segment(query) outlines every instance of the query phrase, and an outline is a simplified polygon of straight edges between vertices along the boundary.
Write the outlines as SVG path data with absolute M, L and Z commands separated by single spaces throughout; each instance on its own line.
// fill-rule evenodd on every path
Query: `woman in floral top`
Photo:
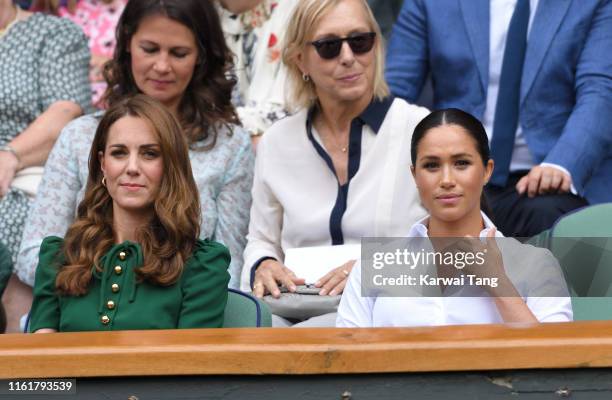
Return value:
M 34 2 L 33 9 L 52 13 L 70 19 L 82 28 L 89 41 L 89 47 L 91 52 L 90 73 L 90 80 L 92 88 L 92 101 L 96 106 L 101 107 L 101 98 L 106 88 L 106 84 L 102 75 L 102 67 L 104 63 L 112 58 L 115 46 L 115 29 L 120 16 L 128 0 L 70 0 L 66 1 L 52 0 L 39 0 Z
M 285 87 L 286 75 L 285 68 L 280 61 L 281 57 L 280 50 L 287 22 L 298 0 L 253 0 L 249 2 L 250 9 L 246 12 L 231 1 L 219 0 L 218 8 L 226 41 L 235 56 L 235 70 L 238 77 L 239 89 L 239 98 L 233 101 L 238 105 L 237 110 L 244 127 L 251 135 L 255 144 L 258 138 L 273 122 L 286 116 L 285 97 Z

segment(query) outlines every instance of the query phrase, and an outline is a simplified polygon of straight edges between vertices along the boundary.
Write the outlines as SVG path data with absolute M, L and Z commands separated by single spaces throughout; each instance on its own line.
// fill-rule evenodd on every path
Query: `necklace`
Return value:
M 339 141 L 337 136 L 332 133 L 331 129 L 329 129 L 328 132 L 327 136 L 330 137 L 333 142 L 333 144 L 335 148 L 340 150 L 343 153 L 347 153 L 348 148 L 348 144 L 343 146 Z
M 346 153 L 348 149 L 347 150 L 347 146 L 342 146 L 339 142 L 337 138 L 337 137 L 332 134 L 330 134 L 330 135 L 333 140 L 336 149 L 341 149 L 339 150 L 343 153 Z
M 15 11 L 15 15 L 12 20 L 10 20 L 4 28 L 0 29 L 0 39 L 19 19 L 20 15 L 20 7 L 19 7 L 15 5 L 14 7 Z

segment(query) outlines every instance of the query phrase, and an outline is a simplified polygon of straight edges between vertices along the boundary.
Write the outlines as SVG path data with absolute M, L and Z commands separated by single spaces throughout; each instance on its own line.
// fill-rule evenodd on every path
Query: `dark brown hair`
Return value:
M 190 145 L 198 141 L 211 139 L 203 149 L 208 149 L 215 146 L 219 125 L 225 125 L 231 130 L 231 124 L 241 124 L 231 101 L 232 91 L 236 83 L 236 79 L 231 72 L 233 68 L 233 56 L 226 44 L 218 15 L 211 0 L 130 0 L 126 6 L 116 28 L 117 43 L 112 60 L 105 64 L 103 74 L 108 85 L 103 100 L 110 108 L 123 98 L 140 92 L 132 76 L 129 47 L 132 36 L 136 33 L 143 18 L 153 15 L 161 15 L 185 25 L 193 33 L 198 49 L 198 60 L 191 80 L 182 98 L 179 108 L 179 119 Z
M 182 272 L 184 263 L 191 254 L 199 234 L 200 222 L 200 207 L 198 190 L 192 174 L 187 147 L 181 128 L 172 114 L 160 103 L 144 95 L 137 95 L 116 103 L 104 115 L 96 131 L 89 157 L 89 174 L 84 197 L 77 209 L 77 218 L 68 230 L 64 241 L 63 254 L 66 261 L 57 274 L 56 285 L 60 293 L 71 295 L 81 295 L 86 293 L 92 278 L 92 265 L 101 273 L 100 260 L 116 241 L 113 225 L 113 200 L 102 182 L 102 173 L 99 153 L 104 153 L 109 132 L 114 123 L 126 116 L 138 117 L 146 121 L 156 133 L 164 165 L 164 173 L 154 205 L 154 215 L 149 224 L 137 233 L 137 241 L 141 245 L 144 263 L 136 272 L 139 279 L 163 286 L 177 282 Z

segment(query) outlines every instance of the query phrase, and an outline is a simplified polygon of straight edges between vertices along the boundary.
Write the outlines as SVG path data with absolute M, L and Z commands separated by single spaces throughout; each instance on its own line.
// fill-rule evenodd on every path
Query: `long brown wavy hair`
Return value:
M 77 209 L 77 218 L 68 230 L 64 241 L 63 254 L 66 261 L 57 274 L 56 286 L 60 293 L 71 295 L 81 295 L 86 293 L 92 278 L 92 265 L 98 272 L 102 272 L 101 259 L 117 241 L 113 227 L 113 200 L 102 182 L 103 175 L 99 156 L 100 152 L 104 153 L 110 128 L 117 121 L 126 116 L 138 117 L 146 121 L 156 133 L 164 165 L 164 173 L 154 205 L 154 215 L 148 225 L 137 232 L 137 242 L 141 245 L 144 263 L 136 272 L 138 281 L 146 281 L 163 286 L 171 285 L 179 279 L 185 262 L 191 254 L 199 235 L 200 223 L 200 213 L 199 194 L 192 173 L 187 145 L 179 123 L 167 109 L 155 100 L 143 95 L 137 95 L 115 103 L 104 115 L 96 131 L 89 157 L 89 174 L 84 197 Z
M 218 127 L 225 125 L 231 133 L 231 124 L 241 125 L 232 102 L 232 91 L 237 81 L 233 72 L 233 56 L 226 44 L 218 14 L 211 0 L 130 0 L 126 6 L 116 28 L 117 43 L 112 60 L 105 64 L 103 74 L 108 86 L 102 101 L 110 107 L 126 96 L 141 92 L 133 79 L 129 48 L 132 36 L 136 33 L 143 18 L 153 15 L 161 15 L 178 22 L 189 28 L 195 37 L 198 49 L 198 60 L 191 80 L 179 105 L 179 120 L 190 145 L 200 141 L 206 141 L 207 145 L 196 147 L 204 150 L 214 147 L 218 133 Z

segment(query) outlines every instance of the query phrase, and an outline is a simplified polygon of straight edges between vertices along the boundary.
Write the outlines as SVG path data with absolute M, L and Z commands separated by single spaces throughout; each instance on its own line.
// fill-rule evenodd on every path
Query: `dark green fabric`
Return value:
M 0 297 L 6 287 L 8 280 L 9 279 L 13 269 L 12 259 L 10 253 L 4 244 L 0 243 Z
M 142 253 L 139 245 L 129 242 L 114 245 L 101 260 L 103 272 L 94 274 L 90 288 L 85 296 L 59 296 L 55 289 L 55 280 L 59 264 L 63 264 L 61 253 L 63 238 L 49 237 L 42 242 L 34 290 L 34 300 L 31 312 L 30 333 L 42 328 L 51 328 L 62 332 L 75 331 L 129 330 L 222 327 L 227 297 L 227 287 L 230 277 L 227 271 L 230 261 L 229 251 L 221 244 L 207 240 L 199 240 L 192 255 L 185 264 L 183 273 L 179 281 L 170 286 L 163 287 L 147 283 L 136 283 L 134 269 L 142 265 Z M 113 284 L 119 284 L 119 291 L 115 294 L 111 289 Z M 116 307 L 109 309 L 107 305 L 108 300 L 114 301 Z M 103 324 L 101 320 L 104 315 L 110 319 L 109 324 Z M 124 251 L 128 257 L 121 261 L 119 254 Z M 120 274 L 115 273 L 115 265 L 123 269 Z
M 612 320 L 612 203 L 590 206 L 561 218 L 551 229 L 531 238 L 529 242 L 537 246 L 549 248 L 558 260 L 563 270 L 572 294 L 572 303 L 574 314 L 574 320 Z

